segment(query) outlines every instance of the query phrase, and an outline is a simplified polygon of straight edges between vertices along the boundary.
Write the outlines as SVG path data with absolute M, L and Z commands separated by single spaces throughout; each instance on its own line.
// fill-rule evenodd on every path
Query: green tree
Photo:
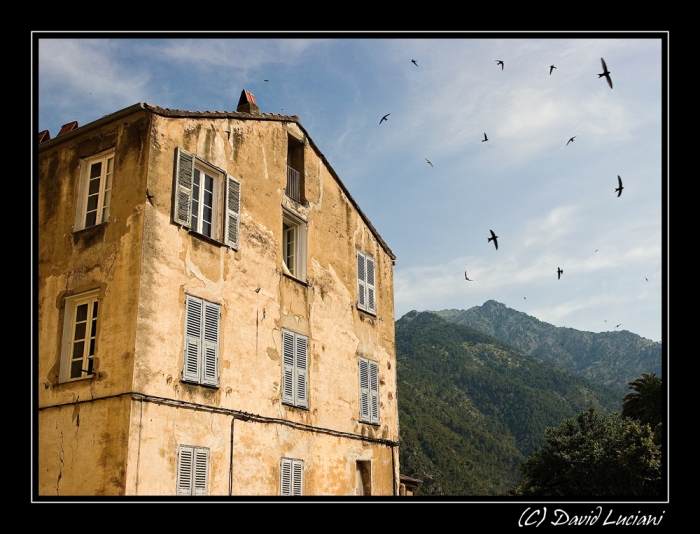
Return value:
M 655 429 L 662 421 L 663 393 L 663 387 L 662 380 L 653 373 L 643 373 L 642 377 L 628 383 L 629 389 L 635 390 L 623 397 L 621 417 L 634 419 L 643 424 L 648 424 Z
M 650 427 L 632 419 L 622 417 L 616 413 L 609 415 L 599 413 L 592 407 L 573 418 L 565 421 L 558 428 L 550 427 L 545 430 L 545 445 L 533 451 L 521 468 L 523 476 L 520 483 L 511 491 L 516 495 L 565 497 L 572 496 L 620 497 L 661 497 L 663 493 L 661 470 L 661 449 L 654 439 L 654 434 Z

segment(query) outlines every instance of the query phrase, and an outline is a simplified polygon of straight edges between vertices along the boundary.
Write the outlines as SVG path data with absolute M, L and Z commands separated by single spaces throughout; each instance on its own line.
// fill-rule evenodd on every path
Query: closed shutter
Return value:
M 225 226 L 225 243 L 229 246 L 237 250 L 239 246 L 240 210 L 240 195 L 241 187 L 240 182 L 231 176 L 227 175 L 226 215 Z
M 303 461 L 286 458 L 281 458 L 280 479 L 280 495 L 286 496 L 297 495 L 302 495 L 303 485 Z
M 194 447 L 182 446 L 180 448 L 178 465 L 177 486 L 177 495 L 190 495 L 191 491 L 192 470 L 194 453 L 193 448 Z
M 193 495 L 207 495 L 208 464 L 209 458 L 209 450 L 205 448 L 195 448 L 194 459 L 193 488 Z
M 371 416 L 370 421 L 375 424 L 379 424 L 379 409 L 378 386 L 378 363 L 371 361 L 369 362 L 369 379 L 370 401 Z
M 369 379 L 369 362 L 363 358 L 359 358 L 360 389 L 360 417 L 361 421 L 370 422 L 370 402 Z
M 220 309 L 219 305 L 205 301 L 201 299 L 186 295 L 185 341 L 183 373 L 183 380 L 211 386 L 218 386 L 219 337 L 220 323 Z
M 207 385 L 218 386 L 218 381 L 219 338 L 219 328 L 220 310 L 218 305 L 207 302 L 204 302 L 204 311 L 203 360 L 201 382 Z
M 366 255 L 366 276 L 367 298 L 367 309 L 369 312 L 376 313 L 375 290 L 375 271 L 374 267 L 375 265 L 374 260 L 370 257 Z
M 366 280 L 365 257 L 364 255 L 358 252 L 357 257 L 358 286 L 358 308 L 365 310 L 366 308 Z
M 294 404 L 294 333 L 284 330 L 283 331 L 283 393 L 282 391 L 283 402 L 290 404 Z
M 296 363 L 295 367 L 296 371 L 296 394 L 295 405 L 302 407 L 308 407 L 307 384 L 307 337 L 296 335 Z
M 280 490 L 280 495 L 291 495 L 292 481 L 292 459 L 283 458 L 281 461 Z
M 177 147 L 177 153 L 176 158 L 177 162 L 176 171 L 176 187 L 174 213 L 173 218 L 175 222 L 186 227 L 190 226 L 191 201 L 194 167 L 194 155 L 187 152 Z
M 185 340 L 184 365 L 183 368 L 183 380 L 188 381 L 198 382 L 200 375 L 200 364 L 202 329 L 202 301 L 188 295 L 186 299 Z

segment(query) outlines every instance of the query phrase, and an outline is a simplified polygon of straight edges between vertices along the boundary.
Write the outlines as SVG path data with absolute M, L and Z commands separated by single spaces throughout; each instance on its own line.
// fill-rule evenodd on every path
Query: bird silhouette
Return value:
M 474 281 L 472 280 L 467 277 L 467 273 L 465 270 L 465 280 L 470 281 Z
M 645 279 L 648 283 L 648 278 L 646 277 L 645 278 Z
M 577 136 L 574 136 L 570 138 L 565 146 L 568 146 L 568 144 L 573 142 L 575 137 Z
M 621 194 L 623 189 L 624 189 L 620 176 L 618 174 L 618 181 L 619 187 L 614 190 L 617 192 L 618 192 L 618 195 L 616 196 L 620 197 Z
M 551 76 L 553 69 L 555 69 L 557 68 L 553 65 L 551 65 L 550 68 L 550 73 L 549 73 Z
M 269 80 L 267 79 L 265 79 L 264 82 L 269 82 Z
M 389 119 L 386 118 L 391 114 L 389 112 L 388 114 L 384 115 L 380 121 L 380 123 L 378 124 L 380 124 L 385 121 Z
M 557 272 L 558 276 L 558 280 L 560 279 L 562 272 L 563 274 L 563 269 L 562 271 L 558 266 Z
M 502 71 L 504 68 L 504 62 L 501 60 L 494 60 L 498 63 L 497 64 L 502 66 Z
M 486 133 L 484 133 L 484 140 L 483 138 L 482 142 L 488 141 L 488 139 Z
M 610 71 L 608 71 L 606 64 L 603 58 L 601 58 L 601 62 L 604 73 L 598 74 L 599 78 L 605 76 L 607 82 L 612 90 L 613 86 L 610 76 Z
M 430 164 L 431 167 L 433 167 L 433 164 L 426 158 L 425 158 L 428 164 Z
M 411 60 L 414 65 L 418 67 L 418 65 L 415 59 L 413 59 Z
M 494 230 L 490 230 L 491 236 L 493 237 L 488 238 L 488 241 L 486 242 L 489 242 L 493 240 L 496 250 L 498 250 L 498 244 L 497 240 L 498 236 L 492 231 Z
M 149 194 L 148 188 L 147 187 L 146 194 L 147 199 L 152 205 L 153 203 L 152 198 L 153 200 L 154 196 Z
M 617 327 L 621 326 L 621 324 L 618 324 L 618 326 L 617 324 L 615 328 L 619 328 Z

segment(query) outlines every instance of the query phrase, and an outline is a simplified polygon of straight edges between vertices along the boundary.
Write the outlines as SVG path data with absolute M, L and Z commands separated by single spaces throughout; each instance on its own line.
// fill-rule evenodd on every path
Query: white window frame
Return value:
M 180 445 L 178 457 L 178 468 L 176 486 L 176 495 L 208 495 L 209 461 L 209 448 L 184 445 Z
M 287 458 L 282 458 L 280 465 L 280 495 L 285 496 L 292 496 L 303 495 L 303 473 L 304 469 L 302 460 Z
M 92 367 L 96 351 L 99 310 L 98 302 L 99 290 L 94 290 L 64 298 L 64 320 L 59 378 L 61 383 L 91 378 L 95 375 Z M 86 325 L 81 339 L 75 340 L 77 322 Z M 80 306 L 87 306 L 85 320 L 78 320 L 76 315 Z M 80 372 L 78 376 L 71 376 L 73 364 L 80 361 Z M 74 357 L 79 351 L 83 356 L 79 359 Z M 79 343 L 83 342 L 81 351 Z
M 375 261 L 373 257 L 367 254 L 357 251 L 357 258 L 358 299 L 357 306 L 359 309 L 372 314 L 376 314 L 377 306 L 376 283 L 375 277 L 376 277 Z
M 282 333 L 282 349 L 283 353 L 282 364 L 282 402 L 285 404 L 308 409 L 308 337 L 283 328 Z
M 79 183 L 78 206 L 74 227 L 76 231 L 108 222 L 110 213 L 113 184 L 115 149 L 113 148 L 95 155 L 80 160 L 79 172 L 80 174 Z M 97 164 L 101 165 L 99 174 L 91 178 L 92 168 Z M 88 225 L 87 216 L 91 213 L 95 213 L 95 220 Z M 91 191 L 90 189 L 92 185 L 98 186 Z M 94 201 L 94 206 L 89 206 Z
M 287 274 L 303 282 L 306 282 L 307 274 L 307 222 L 286 210 L 283 210 L 283 230 L 282 247 L 283 265 Z
M 379 396 L 378 387 L 379 383 L 378 368 L 379 367 L 377 362 L 363 358 L 359 358 L 358 366 L 359 370 L 360 400 L 360 418 L 361 422 L 379 425 L 380 420 L 379 415 Z
M 186 295 L 185 310 L 183 366 L 182 381 L 207 386 L 218 387 L 220 331 L 221 314 L 219 305 L 190 295 Z
M 176 151 L 176 164 L 175 175 L 176 183 L 173 208 L 173 220 L 193 232 L 223 243 L 237 251 L 239 247 L 241 186 L 240 181 L 198 156 L 178 147 Z M 211 177 L 213 184 L 212 188 L 211 211 L 209 218 L 210 228 L 208 235 L 204 228 L 204 216 L 205 211 L 203 175 Z M 193 219 L 193 209 L 197 205 L 196 223 Z M 199 187 L 194 183 L 198 172 L 200 177 Z M 193 198 L 198 189 L 197 199 Z

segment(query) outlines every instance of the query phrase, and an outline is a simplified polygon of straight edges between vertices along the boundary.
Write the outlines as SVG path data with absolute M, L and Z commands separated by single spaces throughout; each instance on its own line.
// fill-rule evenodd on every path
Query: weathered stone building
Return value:
M 38 151 L 38 478 L 40 495 L 395 495 L 399 494 L 398 421 L 392 263 L 394 256 L 294 115 L 261 114 L 252 95 L 244 90 L 236 112 L 190 112 L 137 104 L 80 127 L 69 123 L 55 139 L 42 131 Z

